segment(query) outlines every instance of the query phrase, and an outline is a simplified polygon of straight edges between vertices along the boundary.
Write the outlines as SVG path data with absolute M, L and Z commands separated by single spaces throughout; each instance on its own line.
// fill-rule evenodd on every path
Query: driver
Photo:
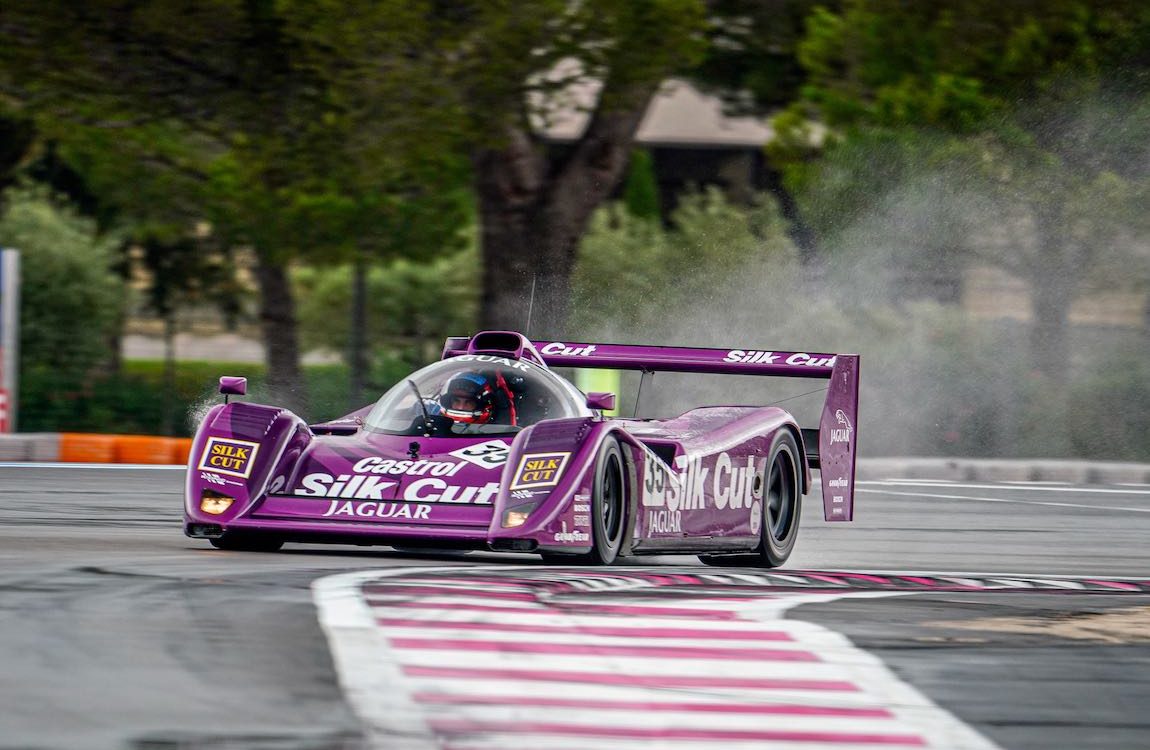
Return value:
M 493 377 L 476 371 L 465 371 L 453 375 L 448 381 L 439 400 L 439 404 L 442 408 L 442 415 L 458 423 L 474 424 L 496 423 L 518 425 L 514 395 L 501 374 L 497 372 Z

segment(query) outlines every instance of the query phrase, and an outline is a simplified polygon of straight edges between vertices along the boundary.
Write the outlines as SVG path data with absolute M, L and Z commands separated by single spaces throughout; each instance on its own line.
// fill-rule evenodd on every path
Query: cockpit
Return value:
M 492 355 L 468 354 L 446 359 L 423 368 L 395 385 L 383 395 L 364 420 L 364 429 L 369 432 L 397 435 L 465 436 L 514 434 L 525 427 L 546 419 L 588 416 L 592 413 L 586 406 L 585 396 L 569 383 L 546 369 L 531 362 Z

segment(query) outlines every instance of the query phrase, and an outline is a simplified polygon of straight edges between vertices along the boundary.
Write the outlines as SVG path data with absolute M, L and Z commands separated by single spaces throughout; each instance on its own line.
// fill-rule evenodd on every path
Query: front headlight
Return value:
M 201 494 L 200 510 L 205 513 L 213 515 L 220 515 L 227 511 L 235 500 L 231 497 L 209 489 L 204 489 Z
M 507 509 L 503 514 L 502 523 L 502 528 L 514 528 L 523 525 L 527 520 L 531 512 L 537 507 L 538 503 L 531 503 Z

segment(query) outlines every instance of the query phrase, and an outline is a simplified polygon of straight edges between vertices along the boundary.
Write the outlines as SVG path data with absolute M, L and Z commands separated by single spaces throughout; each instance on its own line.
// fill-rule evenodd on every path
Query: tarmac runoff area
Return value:
M 804 506 L 801 541 L 787 568 L 778 571 L 700 566 L 692 557 L 636 558 L 609 570 L 544 566 L 535 556 L 411 554 L 379 548 L 290 544 L 279 554 L 223 552 L 179 533 L 184 466 L 56 463 L 0 465 L 0 588 L 9 617 L 0 619 L 0 654 L 8 680 L 0 679 L 0 745 L 48 750 L 103 750 L 107 748 L 277 748 L 339 750 L 432 746 L 459 750 L 516 747 L 700 750 L 704 748 L 1002 748 L 1006 750 L 1126 750 L 1150 747 L 1150 555 L 1150 486 L 1135 481 L 1093 486 L 1009 479 L 965 481 L 892 475 L 860 480 L 855 523 L 824 524 L 816 492 Z M 343 580 L 321 595 L 318 582 L 335 574 Z M 342 577 L 366 568 L 369 581 Z

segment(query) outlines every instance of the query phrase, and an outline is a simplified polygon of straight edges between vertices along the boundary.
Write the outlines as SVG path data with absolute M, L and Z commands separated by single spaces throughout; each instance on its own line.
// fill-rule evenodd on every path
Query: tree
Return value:
M 707 4 L 711 21 L 707 30 L 708 41 L 703 59 L 686 73 L 697 85 L 722 97 L 728 111 L 736 115 L 775 116 L 799 97 L 809 75 L 798 56 L 809 15 L 817 9 L 839 10 L 843 0 L 713 0 Z M 776 160 L 777 151 L 767 148 L 765 164 L 766 187 L 775 198 L 808 276 L 818 277 L 821 261 L 816 237 L 796 198 L 795 193 L 783 178 L 781 168 L 786 159 Z M 783 126 L 782 134 L 791 132 Z M 804 144 L 811 140 L 804 135 Z
M 703 47 L 704 7 L 700 0 L 641 0 L 625 3 L 603 0 L 575 3 L 559 0 L 477 2 L 423 2 L 425 38 L 410 52 L 426 68 L 437 72 L 443 83 L 434 89 L 444 95 L 438 106 L 457 116 L 459 149 L 470 160 L 476 197 L 483 273 L 480 325 L 487 328 L 520 328 L 523 324 L 531 290 L 535 290 L 533 335 L 559 335 L 567 319 L 569 286 L 579 243 L 594 209 L 610 196 L 623 176 L 635 131 L 661 81 L 672 72 L 692 63 Z M 539 127 L 574 104 L 584 109 L 588 122 L 577 140 L 560 148 L 549 146 L 540 138 Z
M 189 223 L 208 218 L 221 245 L 250 245 L 259 259 L 260 312 L 272 396 L 290 404 L 303 401 L 296 314 L 286 267 L 295 259 L 343 260 L 357 253 L 435 253 L 443 235 L 458 231 L 451 221 L 461 215 L 457 171 L 445 165 L 435 141 L 421 149 L 423 132 L 395 114 L 402 106 L 381 95 L 380 82 L 399 82 L 403 69 L 352 83 L 336 75 L 347 48 L 378 47 L 377 69 L 386 69 L 390 59 L 402 69 L 406 50 L 401 12 L 393 31 L 345 36 L 328 42 L 312 33 L 308 4 L 262 0 L 211 0 L 193 5 L 162 0 L 137 3 L 103 0 L 79 6 L 60 0 L 12 0 L 0 14 L 0 87 L 45 134 L 64 143 L 75 165 L 134 221 Z M 424 201 L 441 221 L 422 224 L 422 234 L 436 239 L 417 246 L 399 244 L 412 237 L 410 201 Z M 354 33 L 355 14 L 349 1 L 334 15 Z M 370 12 L 401 10 L 395 2 Z
M 846 140 L 884 132 L 897 141 L 930 129 L 950 134 L 939 149 L 965 152 L 965 173 L 978 175 L 981 190 L 994 199 L 1000 226 L 1028 228 L 1035 242 L 997 245 L 995 261 L 1030 281 L 1035 305 L 1031 344 L 1034 367 L 1059 384 L 1066 376 L 1068 312 L 1081 282 L 1131 219 L 1139 182 L 1145 181 L 1146 145 L 1150 129 L 1146 117 L 1150 9 L 1145 3 L 1080 0 L 1005 3 L 983 0 L 907 4 L 896 0 L 852 0 L 838 13 L 821 8 L 811 16 L 798 54 L 810 78 L 803 97 L 778 124 L 798 129 L 817 116 Z M 809 167 L 809 133 L 790 132 L 782 143 L 799 144 L 792 179 L 818 180 L 822 166 Z M 888 165 L 877 161 L 853 194 L 872 206 L 886 195 L 870 178 Z
M 110 270 L 116 259 L 116 237 L 98 236 L 94 222 L 55 202 L 42 186 L 16 186 L 6 193 L 6 208 L 0 216 L 0 246 L 20 249 L 22 254 L 21 285 L 20 372 L 25 392 L 34 386 L 47 391 L 43 399 L 63 403 L 83 391 L 93 373 L 113 357 L 107 345 L 124 303 L 125 291 L 122 281 Z

